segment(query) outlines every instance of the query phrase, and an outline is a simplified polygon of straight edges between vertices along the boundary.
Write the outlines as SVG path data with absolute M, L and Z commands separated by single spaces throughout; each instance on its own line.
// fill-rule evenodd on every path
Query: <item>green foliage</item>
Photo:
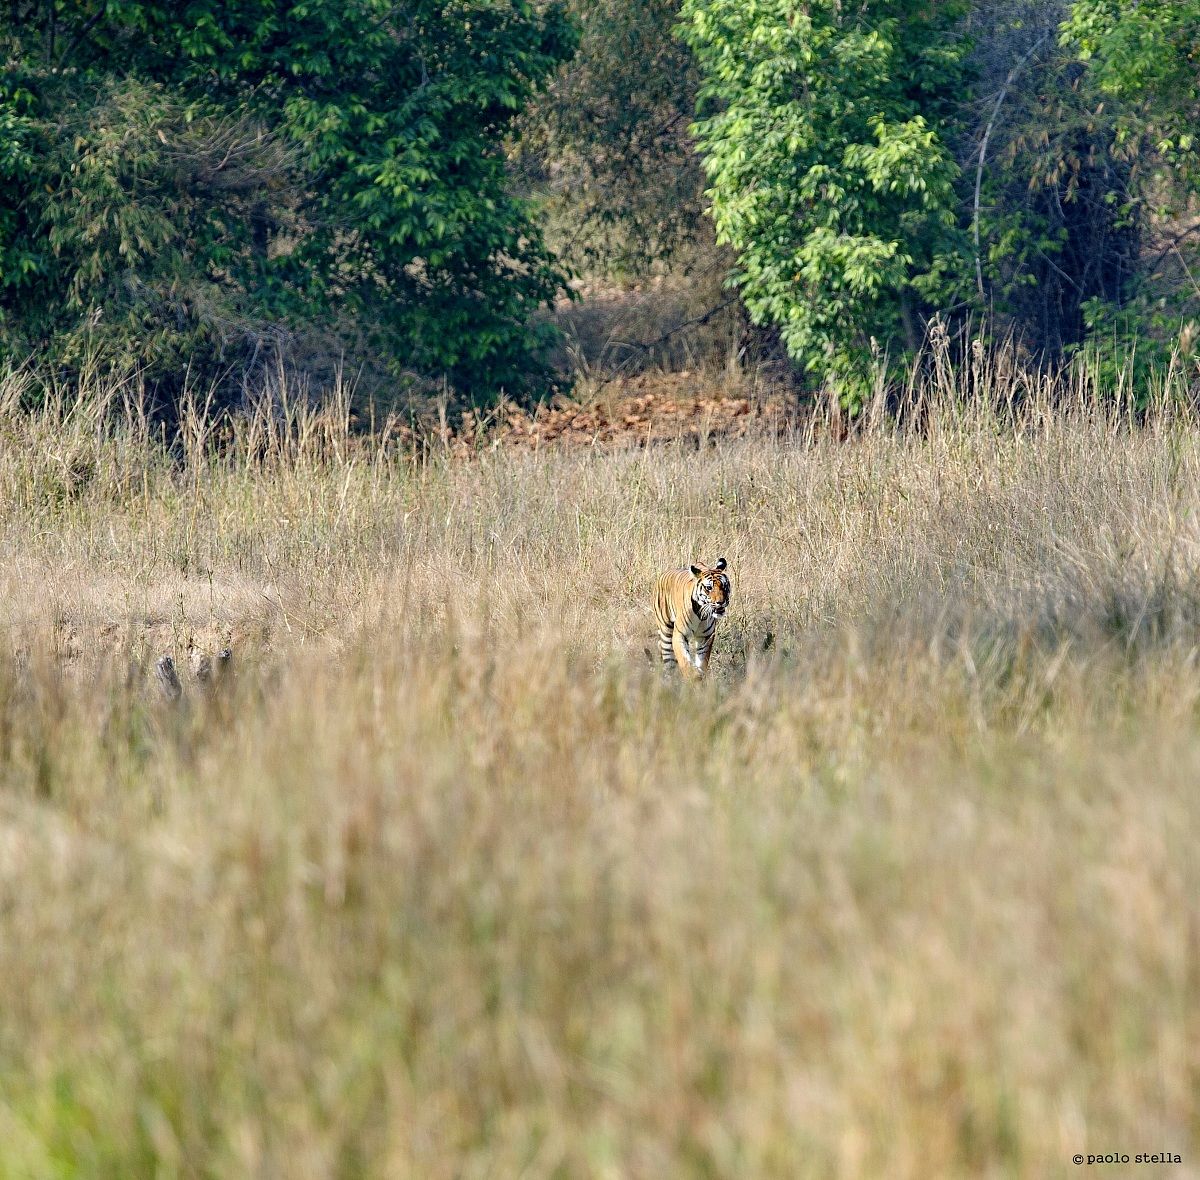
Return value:
M 579 51 L 522 117 L 519 155 L 527 182 L 552 194 L 559 250 L 571 263 L 594 272 L 639 275 L 666 261 L 686 265 L 693 247 L 711 243 L 711 225 L 703 215 L 704 176 L 687 128 L 693 116 L 699 77 L 693 56 L 672 33 L 678 18 L 679 0 L 568 0 L 581 29 Z
M 1119 136 L 1125 107 L 1103 94 L 1069 48 L 1058 45 L 1057 31 L 1066 6 L 1058 0 L 1026 0 L 1020 5 L 981 6 L 972 16 L 973 62 L 979 93 L 987 98 L 975 113 L 963 108 L 959 152 L 968 184 L 980 300 L 1001 330 L 1011 333 L 1036 352 L 1051 359 L 1076 346 L 1088 330 L 1083 306 L 1093 299 L 1119 305 L 1137 269 L 1145 232 L 1145 209 L 1140 187 L 1144 142 Z
M 1190 365 L 1197 355 L 1196 321 L 1200 316 L 1200 292 L 1193 269 L 1197 255 L 1193 201 L 1200 188 L 1200 69 L 1200 0 L 1152 0 L 1127 6 L 1103 0 L 1075 0 L 1061 29 L 1061 41 L 1088 63 L 1087 79 L 1114 108 L 1114 154 L 1139 160 L 1132 214 L 1156 232 L 1121 298 L 1095 302 L 1087 308 L 1089 335 L 1084 352 L 1100 376 L 1110 385 L 1126 382 L 1143 399 L 1170 364 L 1180 360 Z
M 521 389 L 540 376 L 525 320 L 561 288 L 563 277 L 544 246 L 530 208 L 507 191 L 503 138 L 523 105 L 573 47 L 572 30 L 562 6 L 518 0 L 196 0 L 184 6 L 146 0 L 49 1 L 0 14 L 0 49 L 12 64 L 0 93 L 0 315 L 0 345 L 9 356 L 46 346 L 67 362 L 87 351 L 134 350 L 168 389 L 183 364 L 210 376 L 222 366 L 244 367 L 300 327 L 349 319 L 369 325 L 368 335 L 400 372 L 442 377 L 474 396 Z
M 267 331 L 266 316 L 281 314 L 262 289 L 266 268 L 266 222 L 283 225 L 285 185 L 295 185 L 294 160 L 282 143 L 249 118 L 226 117 L 186 104 L 162 85 L 131 78 L 101 77 L 42 89 L 55 120 L 43 119 L 35 127 L 39 151 L 12 184 L 23 196 L 24 223 L 4 233 L 6 278 L 23 277 L 10 266 L 13 257 L 28 257 L 27 282 L 10 282 L 4 294 L 3 344 L 10 354 L 33 348 L 49 350 L 59 362 L 78 366 L 87 354 L 136 355 L 164 393 L 176 390 L 172 374 L 215 372 L 228 350 L 233 353 L 249 338 Z
M 719 240 L 731 244 L 738 255 L 737 281 L 754 322 L 777 324 L 791 356 L 832 384 L 847 405 L 858 405 L 869 390 L 874 354 L 897 338 L 915 348 L 923 309 L 954 304 L 963 294 L 964 240 L 959 228 L 954 187 L 959 170 L 943 137 L 952 102 L 964 86 L 963 43 L 946 36 L 962 13 L 962 5 L 896 0 L 851 8 L 833 0 L 818 0 L 802 8 L 787 0 L 684 0 L 681 33 L 696 54 L 704 77 L 696 134 L 711 183 L 710 197 Z
M 1102 90 L 1135 103 L 1125 132 L 1137 134 L 1148 128 L 1165 160 L 1175 171 L 1183 169 L 1194 186 L 1200 178 L 1195 169 L 1200 157 L 1200 136 L 1197 131 L 1200 101 L 1200 0 L 1142 0 L 1134 5 L 1116 0 L 1075 0 L 1062 30 L 1063 43 L 1078 45 L 1083 60 L 1089 60 Z
M 1081 361 L 1085 372 L 1098 390 L 1108 396 L 1124 398 L 1141 407 L 1172 388 L 1172 371 L 1181 364 L 1184 372 L 1192 370 L 1200 358 L 1200 327 L 1196 320 L 1181 319 L 1176 302 L 1167 295 L 1153 293 L 1143 288 L 1119 305 L 1096 298 L 1083 304 L 1087 332 L 1084 341 L 1068 350 Z

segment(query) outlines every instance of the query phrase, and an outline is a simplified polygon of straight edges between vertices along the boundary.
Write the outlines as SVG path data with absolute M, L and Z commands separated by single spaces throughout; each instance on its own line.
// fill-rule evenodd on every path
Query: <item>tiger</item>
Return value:
M 696 564 L 660 575 L 655 586 L 654 611 L 658 627 L 660 656 L 665 669 L 676 666 L 686 679 L 702 679 L 706 674 L 713 647 L 717 622 L 724 617 L 731 599 L 731 582 L 726 572 L 727 560 L 721 556 L 713 567 Z

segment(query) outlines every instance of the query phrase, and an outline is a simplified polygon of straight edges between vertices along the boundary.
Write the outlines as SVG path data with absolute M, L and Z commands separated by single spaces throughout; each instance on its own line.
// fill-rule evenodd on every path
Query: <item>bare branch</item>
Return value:
M 973 229 L 977 286 L 980 298 L 985 299 L 982 270 L 980 234 L 980 206 L 982 178 L 989 140 L 1003 103 L 1011 86 L 1021 71 L 1050 36 L 1048 29 L 1010 70 L 997 96 L 981 141 L 974 188 Z
M 76 51 L 99 22 L 105 13 L 105 7 L 101 6 L 83 25 L 65 49 L 58 63 L 58 67 L 61 71 Z

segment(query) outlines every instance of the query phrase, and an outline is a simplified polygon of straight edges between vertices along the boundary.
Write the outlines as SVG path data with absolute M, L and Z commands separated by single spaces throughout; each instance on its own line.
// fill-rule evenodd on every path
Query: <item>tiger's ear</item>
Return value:
M 700 565 L 692 564 L 690 567 L 690 571 L 693 576 L 698 578 L 702 576 L 704 571 Z
M 714 567 L 716 571 L 721 572 L 725 570 L 727 565 L 725 557 L 720 557 Z

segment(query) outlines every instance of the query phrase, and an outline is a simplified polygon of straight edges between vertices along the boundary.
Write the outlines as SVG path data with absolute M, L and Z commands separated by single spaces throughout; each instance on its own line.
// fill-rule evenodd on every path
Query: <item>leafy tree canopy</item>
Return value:
M 351 320 L 365 325 L 402 371 L 443 376 L 473 393 L 520 389 L 535 372 L 525 319 L 563 283 L 525 203 L 507 191 L 502 140 L 516 114 L 573 47 L 573 28 L 561 4 L 506 0 L 27 0 L 0 8 L 0 49 L 7 66 L 0 89 L 0 342 L 9 355 L 46 347 L 68 360 L 91 348 L 131 348 L 167 384 L 180 364 L 243 365 L 289 325 Z
M 1140 370 L 1200 356 L 1200 291 L 1195 276 L 1197 249 L 1195 203 L 1200 177 L 1200 0 L 1144 0 L 1128 5 L 1105 0 L 1075 0 L 1061 28 L 1061 43 L 1086 62 L 1088 77 L 1113 112 L 1115 154 L 1140 161 L 1140 174 L 1131 205 L 1142 226 L 1147 250 L 1121 299 L 1093 300 L 1085 307 L 1091 328 L 1089 350 L 1107 358 L 1109 369 L 1132 372 L 1136 383 Z
M 699 77 L 691 52 L 673 35 L 678 16 L 679 0 L 567 0 L 582 32 L 578 52 L 522 116 L 520 154 L 528 180 L 553 194 L 560 250 L 570 262 L 594 272 L 640 275 L 665 262 L 687 265 L 690 253 L 711 243 L 711 226 L 703 215 L 704 178 L 688 128 L 693 117 Z
M 872 351 L 895 338 L 916 345 L 920 310 L 957 300 L 967 272 L 953 189 L 959 171 L 943 137 L 946 120 L 964 85 L 963 43 L 946 35 L 963 13 L 963 4 L 900 0 L 850 6 L 835 0 L 683 0 L 681 34 L 695 52 L 703 77 L 700 117 L 693 128 L 704 157 L 718 237 L 738 252 L 736 279 L 754 321 L 778 324 L 790 353 L 812 373 L 830 381 L 848 404 L 859 403 L 869 387 Z
M 1063 42 L 1079 44 L 1083 60 L 1090 60 L 1102 86 L 1111 93 L 1137 99 L 1144 112 L 1156 123 L 1168 150 L 1176 146 L 1189 153 L 1196 142 L 1195 120 L 1200 111 L 1200 0 L 1142 0 L 1132 4 L 1109 0 L 1076 0 L 1063 27 Z

